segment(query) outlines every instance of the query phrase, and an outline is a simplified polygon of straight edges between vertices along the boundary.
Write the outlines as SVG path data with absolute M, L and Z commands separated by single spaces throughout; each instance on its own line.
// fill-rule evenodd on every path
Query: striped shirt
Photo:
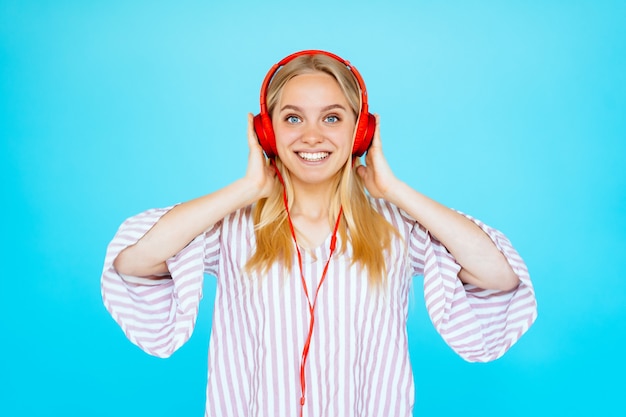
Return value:
M 505 236 L 470 216 L 490 237 L 506 258 L 521 282 L 517 289 L 507 292 L 481 289 L 461 283 L 457 276 L 460 267 L 442 244 L 403 211 L 386 201 L 373 199 L 372 204 L 400 233 L 387 256 L 387 275 L 383 289 L 372 290 L 360 266 L 351 264 L 349 244 L 346 252 L 333 254 L 325 281 L 320 290 L 315 311 L 315 324 L 306 367 L 306 398 L 304 416 L 411 416 L 414 402 L 414 385 L 408 350 L 407 331 L 408 300 L 412 277 L 422 275 L 427 310 L 436 329 L 451 348 L 468 361 L 488 361 L 500 357 L 532 324 L 536 316 L 536 301 L 526 266 Z M 290 275 L 281 265 L 274 265 L 265 275 L 247 274 L 243 268 L 256 245 L 250 206 L 228 215 L 166 262 L 171 275 L 160 280 L 122 276 L 113 268 L 113 261 L 120 251 L 139 240 L 168 209 L 152 209 L 126 220 L 108 247 L 101 281 L 104 304 L 131 342 L 150 354 L 167 358 L 189 339 L 194 327 L 205 273 L 217 276 L 217 288 L 210 344 L 205 416 L 298 416 L 300 412 L 300 360 L 309 324 L 308 304 L 299 275 L 298 261 L 295 253 Z M 314 250 L 302 250 L 303 273 L 309 290 L 316 288 L 329 254 L 329 238 Z

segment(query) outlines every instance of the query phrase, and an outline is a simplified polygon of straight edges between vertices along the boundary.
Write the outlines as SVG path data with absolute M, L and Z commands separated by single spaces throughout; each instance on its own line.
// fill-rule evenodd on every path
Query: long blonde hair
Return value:
M 349 159 L 335 178 L 329 210 L 329 223 L 332 227 L 342 209 L 342 220 L 338 229 L 341 245 L 338 249 L 340 253 L 345 251 L 348 241 L 352 248 L 352 262 L 360 265 L 367 273 L 370 284 L 377 286 L 383 283 L 386 273 L 385 252 L 390 250 L 392 237 L 398 233 L 390 223 L 371 206 L 362 181 L 356 170 L 360 164 L 359 160 Z M 255 226 L 256 249 L 246 265 L 246 270 L 265 272 L 276 262 L 283 264 L 289 270 L 291 269 L 294 246 L 283 198 L 283 187 L 278 183 L 269 197 L 257 201 L 253 213 L 253 219 Z M 331 75 L 338 83 L 349 103 L 356 117 L 359 113 L 361 102 L 361 95 L 358 84 L 353 75 L 345 65 L 326 55 L 318 54 L 301 56 L 289 62 L 276 73 L 268 88 L 267 97 L 268 112 L 271 116 L 279 100 L 283 88 L 289 80 L 299 75 L 317 72 L 321 72 Z M 282 177 L 290 209 L 293 201 L 294 192 L 289 172 L 277 156 L 274 162 Z

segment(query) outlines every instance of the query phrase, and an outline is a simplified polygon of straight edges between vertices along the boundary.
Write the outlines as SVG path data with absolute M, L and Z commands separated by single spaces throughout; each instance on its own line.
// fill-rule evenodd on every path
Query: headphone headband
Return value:
M 284 58 L 274 65 L 271 68 L 265 77 L 260 92 L 260 113 L 254 117 L 254 128 L 258 138 L 259 142 L 268 158 L 272 158 L 277 155 L 276 142 L 270 116 L 267 111 L 267 90 L 274 76 L 279 69 L 300 56 L 313 55 L 324 55 L 334 59 L 344 65 L 353 75 L 360 89 L 361 103 L 361 108 L 358 116 L 353 151 L 353 156 L 361 156 L 366 152 L 373 138 L 376 124 L 375 117 L 368 110 L 367 92 L 365 84 L 358 70 L 346 60 L 332 53 L 321 50 L 303 50 L 292 54 Z

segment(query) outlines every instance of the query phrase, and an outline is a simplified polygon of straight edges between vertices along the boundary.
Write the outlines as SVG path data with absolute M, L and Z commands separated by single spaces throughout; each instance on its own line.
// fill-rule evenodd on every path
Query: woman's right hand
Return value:
M 132 276 L 149 277 L 168 272 L 165 261 L 180 251 L 193 239 L 230 213 L 269 195 L 275 185 L 275 172 L 267 162 L 254 130 L 253 117 L 250 113 L 249 117 L 248 134 L 249 154 L 247 171 L 244 177 L 216 191 L 178 205 L 163 215 L 155 225 L 135 244 L 123 250 L 114 261 L 114 266 L 118 272 Z
M 270 196 L 272 190 L 275 185 L 275 178 L 276 172 L 269 164 L 260 145 L 254 129 L 254 116 L 250 112 L 248 115 L 248 142 L 249 150 L 247 171 L 244 179 L 252 185 L 252 189 L 258 194 L 256 200 Z

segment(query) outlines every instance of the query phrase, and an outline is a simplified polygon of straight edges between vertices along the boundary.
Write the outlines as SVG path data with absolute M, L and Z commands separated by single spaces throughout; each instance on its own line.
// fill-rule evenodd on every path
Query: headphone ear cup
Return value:
M 370 113 L 367 113 L 367 117 L 362 118 L 359 122 L 358 130 L 355 136 L 355 141 L 353 151 L 353 156 L 362 156 L 368 149 L 371 145 L 374 135 L 376 127 L 376 119 L 374 115 Z
M 261 113 L 256 115 L 253 120 L 254 124 L 254 129 L 258 139 L 260 145 L 268 158 L 276 157 L 276 152 L 275 139 L 271 121 L 268 116 Z

